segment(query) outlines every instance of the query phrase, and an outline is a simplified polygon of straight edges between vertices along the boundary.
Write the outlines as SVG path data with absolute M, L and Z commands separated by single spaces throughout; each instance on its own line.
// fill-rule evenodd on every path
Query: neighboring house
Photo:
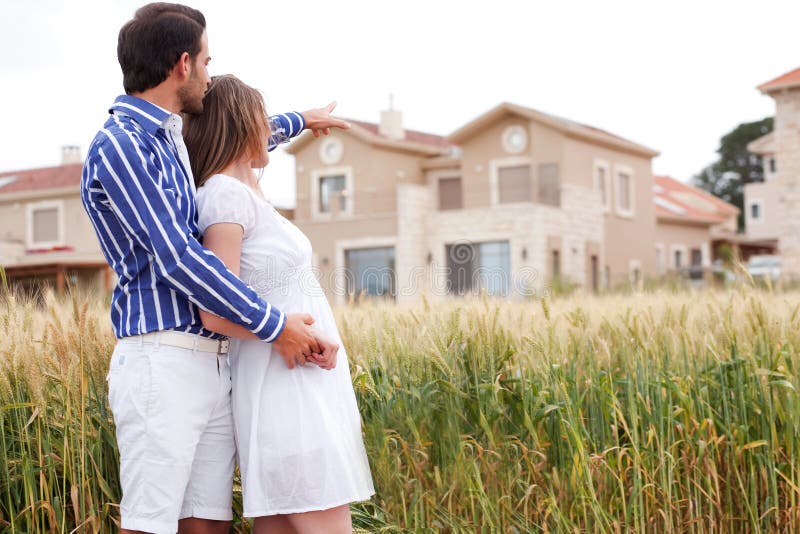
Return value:
M 759 86 L 759 91 L 775 99 L 776 109 L 773 131 L 749 144 L 748 150 L 763 157 L 764 165 L 764 181 L 745 185 L 744 196 L 746 234 L 749 239 L 775 244 L 782 257 L 782 271 L 786 276 L 795 278 L 800 276 L 800 67 Z
M 0 173 L 0 262 L 10 282 L 23 287 L 33 288 L 41 283 L 50 284 L 61 293 L 68 284 L 110 291 L 113 276 L 101 252 L 94 231 L 82 205 L 79 193 L 82 165 L 77 147 L 64 147 L 64 164 L 54 167 Z
M 353 293 L 393 295 L 401 300 L 416 297 L 422 291 L 429 295 L 470 293 L 482 289 L 491 294 L 506 295 L 540 289 L 557 276 L 591 289 L 633 282 L 656 273 L 652 161 L 657 152 L 607 132 L 521 106 L 502 103 L 445 137 L 403 129 L 400 111 L 383 111 L 380 125 L 354 121 L 352 130 L 334 133 L 316 143 L 309 133 L 292 142 L 288 151 L 296 156 L 297 196 L 295 222 L 311 239 L 323 287 L 340 300 Z
M 739 212 L 738 208 L 700 189 L 665 176 L 655 176 L 653 188 L 656 218 L 656 258 L 658 274 L 677 273 L 682 275 L 686 274 L 693 279 L 702 279 L 709 270 L 714 259 L 715 243 L 723 242 L 735 237 Z

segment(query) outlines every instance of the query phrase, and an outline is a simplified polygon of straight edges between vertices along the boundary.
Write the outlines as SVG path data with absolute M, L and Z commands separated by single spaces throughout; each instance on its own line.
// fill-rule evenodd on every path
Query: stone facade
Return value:
M 470 208 L 448 211 L 430 211 L 426 218 L 425 244 L 431 255 L 427 292 L 432 297 L 447 295 L 447 268 L 446 245 L 467 242 L 508 241 L 510 252 L 510 291 L 513 296 L 540 294 L 547 290 L 551 278 L 550 245 L 554 241 L 560 243 L 561 276 L 570 281 L 584 286 L 590 284 L 587 251 L 594 249 L 603 250 L 603 215 L 598 192 L 580 186 L 563 185 L 561 189 L 562 206 L 558 208 L 538 204 L 524 203 L 505 205 L 501 208 Z M 604 258 L 599 256 L 597 265 L 603 265 Z
M 779 240 L 779 247 L 782 257 L 782 271 L 787 277 L 794 278 L 800 277 L 800 88 L 784 90 L 772 95 L 776 100 L 775 135 L 777 181 L 783 206 L 783 218 Z

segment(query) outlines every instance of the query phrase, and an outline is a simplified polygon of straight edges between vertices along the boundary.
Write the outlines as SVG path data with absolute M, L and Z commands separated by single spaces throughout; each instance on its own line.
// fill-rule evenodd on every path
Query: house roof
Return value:
M 352 135 L 369 144 L 418 153 L 428 156 L 436 156 L 445 154 L 452 145 L 445 137 L 429 133 L 406 129 L 404 139 L 396 140 L 380 134 L 378 124 L 358 120 L 346 119 L 351 125 L 351 129 L 342 132 Z M 314 139 L 313 133 L 306 131 L 289 144 L 286 151 L 294 155 Z
M 762 84 L 757 87 L 762 93 L 768 93 L 782 89 L 800 86 L 800 68 L 797 68 L 778 77 Z
M 570 136 L 642 155 L 649 158 L 656 157 L 660 153 L 655 150 L 595 127 L 583 124 L 564 118 L 549 114 L 530 108 L 507 102 L 503 102 L 459 128 L 446 138 L 450 141 L 457 144 L 474 136 L 488 125 L 510 115 L 519 116 L 548 125 Z
M 51 189 L 56 189 L 75 186 L 76 191 L 80 184 L 83 163 L 77 163 L 50 167 L 0 173 L 0 195 L 12 193 L 41 191 Z
M 700 189 L 666 176 L 654 176 L 654 199 L 656 216 L 659 221 L 716 224 L 723 222 L 731 217 L 738 216 L 739 212 L 738 208 Z

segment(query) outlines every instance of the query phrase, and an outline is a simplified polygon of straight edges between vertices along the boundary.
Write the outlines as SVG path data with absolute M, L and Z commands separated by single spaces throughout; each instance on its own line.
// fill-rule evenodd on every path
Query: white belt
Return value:
M 229 340 L 225 339 L 213 339 L 207 338 L 194 334 L 172 331 L 158 331 L 136 336 L 132 336 L 127 339 L 139 339 L 144 342 L 150 342 L 205 352 L 215 353 L 218 355 L 223 355 L 227 354 L 229 347 Z

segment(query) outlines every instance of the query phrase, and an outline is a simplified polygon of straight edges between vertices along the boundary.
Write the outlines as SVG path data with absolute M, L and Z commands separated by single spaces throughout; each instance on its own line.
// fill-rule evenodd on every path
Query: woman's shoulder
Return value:
M 249 186 L 237 179 L 223 174 L 217 174 L 207 179 L 197 190 L 196 196 L 198 204 L 209 203 L 213 202 L 244 203 L 255 203 L 253 193 L 249 190 Z
M 208 178 L 197 190 L 197 195 L 206 194 L 213 191 L 227 191 L 231 190 L 236 191 L 242 191 L 247 192 L 248 186 L 238 179 L 224 174 L 217 174 Z

